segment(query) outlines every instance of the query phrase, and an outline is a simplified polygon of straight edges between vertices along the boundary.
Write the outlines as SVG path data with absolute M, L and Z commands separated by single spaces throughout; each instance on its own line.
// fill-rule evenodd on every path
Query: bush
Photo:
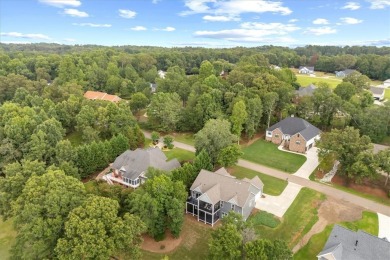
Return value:
M 268 227 L 273 228 L 277 227 L 280 223 L 280 220 L 273 215 L 273 214 L 263 211 L 257 213 L 252 217 L 250 218 L 250 222 L 255 225 L 263 225 Z

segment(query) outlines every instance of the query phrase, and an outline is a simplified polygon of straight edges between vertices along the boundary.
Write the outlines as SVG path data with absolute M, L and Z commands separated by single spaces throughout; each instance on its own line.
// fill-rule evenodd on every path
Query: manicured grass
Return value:
M 307 188 L 302 188 L 296 198 L 283 217 L 282 222 L 275 228 L 270 228 L 260 225 L 255 227 L 256 233 L 258 233 L 261 238 L 265 238 L 273 240 L 278 239 L 285 240 L 291 249 L 297 244 L 300 240 L 312 227 L 318 221 L 317 209 L 321 201 L 325 199 L 325 195 Z
M 11 256 L 9 251 L 12 245 L 14 244 L 17 233 L 13 228 L 13 223 L 12 219 L 8 219 L 8 220 L 4 222 L 0 216 L 0 259 L 7 259 Z
M 389 102 L 390 98 L 390 89 L 386 89 L 385 92 L 385 100 L 386 98 Z
M 175 141 L 183 143 L 194 146 L 195 142 L 194 134 L 192 133 L 174 133 L 172 134 L 171 134 L 174 138 Z
M 317 254 L 322 250 L 333 228 L 333 224 L 325 227 L 323 231 L 311 237 L 308 243 L 302 248 L 294 255 L 294 259 L 301 260 L 311 259 L 315 259 Z M 356 221 L 352 222 L 343 222 L 339 224 L 347 228 L 355 231 L 359 230 L 359 229 L 374 235 L 377 236 L 379 227 L 378 224 L 378 218 L 377 214 L 372 212 L 364 211 L 361 220 Z
M 259 225 L 263 225 L 268 227 L 273 228 L 277 227 L 281 222 L 280 221 L 277 217 L 270 213 L 264 211 L 260 211 L 249 218 L 249 222 L 256 226 Z
M 142 251 L 143 254 L 142 259 L 149 260 L 158 260 L 163 259 L 164 256 L 168 256 L 171 260 L 177 259 L 179 260 L 186 259 L 203 260 L 207 258 L 208 252 L 208 241 L 213 230 L 210 225 L 206 225 L 202 223 L 186 218 L 186 219 L 183 225 L 183 229 L 181 234 L 182 240 L 181 244 L 172 252 L 163 254 L 153 253 L 145 251 Z
M 82 135 L 82 133 L 77 131 L 71 133 L 66 136 L 65 135 L 65 139 L 69 140 L 72 144 L 72 145 L 77 146 L 83 144 Z
M 389 145 L 390 147 L 390 136 L 387 136 L 382 140 L 381 144 L 384 145 Z
M 234 166 L 230 168 L 229 169 L 229 173 L 234 176 L 240 179 L 246 178 L 251 179 L 255 176 L 257 176 L 260 178 L 264 185 L 264 193 L 268 194 L 269 195 L 277 196 L 281 194 L 287 185 L 287 182 L 283 180 L 258 172 L 238 166 Z
M 170 150 L 163 150 L 169 161 L 170 160 L 174 158 L 177 158 L 180 162 L 185 161 L 189 161 L 194 159 L 195 157 L 195 153 L 182 149 L 178 148 L 174 148 Z
M 277 169 L 290 173 L 296 172 L 302 165 L 306 161 L 306 157 L 302 155 L 287 152 L 278 150 L 278 146 L 270 142 L 260 139 L 249 146 L 244 148 L 243 151 L 244 155 L 241 157 L 244 159 L 260 164 Z
M 309 86 L 307 85 L 312 84 L 316 85 L 316 83 L 323 82 L 328 83 L 332 89 L 336 88 L 336 86 L 342 82 L 342 80 L 333 76 L 329 76 L 329 78 L 313 77 L 311 77 L 307 75 L 297 74 L 297 82 L 302 86 Z

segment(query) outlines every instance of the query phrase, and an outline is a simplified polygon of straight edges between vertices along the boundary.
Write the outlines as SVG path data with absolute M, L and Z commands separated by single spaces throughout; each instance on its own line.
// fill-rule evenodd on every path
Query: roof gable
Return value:
M 320 130 L 305 120 L 300 118 L 294 117 L 288 117 L 273 125 L 266 130 L 268 131 L 272 131 L 278 128 L 279 128 L 282 133 L 285 134 L 292 136 L 298 133 L 302 134 L 302 136 L 306 139 L 304 140 L 309 140 L 316 136 L 320 133 Z

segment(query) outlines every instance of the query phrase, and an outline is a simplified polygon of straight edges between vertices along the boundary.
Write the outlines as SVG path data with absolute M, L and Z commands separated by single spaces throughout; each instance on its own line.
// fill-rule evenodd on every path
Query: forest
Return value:
M 141 47 L 133 46 L 106 47 L 93 45 L 75 46 L 52 44 L 0 44 L 0 213 L 4 219 L 13 218 L 18 235 L 12 250 L 12 259 L 66 259 L 70 258 L 101 259 L 122 255 L 125 251 L 131 259 L 140 258 L 141 234 L 146 232 L 156 239 L 162 239 L 167 228 L 175 236 L 179 236 L 182 227 L 184 205 L 188 189 L 200 170 L 234 165 L 241 154 L 239 143 L 242 139 L 248 140 L 271 125 L 292 114 L 305 119 L 326 133 L 322 147 L 339 153 L 345 174 L 353 180 L 374 176 L 373 166 L 375 157 L 369 152 L 371 142 L 380 142 L 390 134 L 390 101 L 381 106 L 375 105 L 372 95 L 368 90 L 372 79 L 383 80 L 390 78 L 390 47 L 361 47 L 307 46 L 293 49 L 271 46 L 226 49 Z M 150 180 L 141 188 L 133 192 L 99 183 L 93 188 L 86 189 L 81 181 L 107 167 L 122 152 L 144 146 L 145 138 L 141 128 L 164 133 L 183 132 L 197 133 L 195 140 L 197 155 L 195 161 L 183 163 L 182 167 L 169 174 L 149 169 Z M 358 70 L 349 75 L 334 89 L 325 83 L 318 84 L 313 96 L 297 98 L 295 92 L 300 86 L 292 69 L 300 66 L 315 66 L 317 70 L 325 72 L 348 69 Z M 291 254 L 283 243 L 257 240 L 245 245 L 248 250 L 262 250 L 275 246 L 283 257 L 290 258 Z M 109 102 L 85 99 L 83 95 L 86 90 L 102 91 L 120 96 L 123 100 L 117 104 Z M 342 133 L 349 142 L 348 149 L 361 148 L 348 155 L 340 144 Z M 237 236 L 242 230 L 231 223 L 222 226 Z M 210 246 L 219 248 L 217 231 Z M 81 137 L 78 143 L 71 142 L 69 137 L 76 134 Z M 148 118 L 146 123 L 137 120 L 146 113 Z M 152 91 L 150 83 L 157 83 L 157 92 Z M 159 77 L 158 70 L 167 71 L 164 78 Z M 210 257 L 215 259 L 225 256 L 221 253 Z M 88 224 L 92 222 L 97 223 L 94 230 Z M 282 68 L 278 71 L 270 65 L 277 65 Z M 243 252 L 233 252 L 238 258 Z

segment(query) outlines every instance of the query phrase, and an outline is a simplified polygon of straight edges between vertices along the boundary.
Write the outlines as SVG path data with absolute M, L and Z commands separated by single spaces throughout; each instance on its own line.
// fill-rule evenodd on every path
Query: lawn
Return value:
M 281 223 L 279 219 L 280 218 L 278 218 L 272 214 L 264 211 L 260 211 L 253 215 L 248 219 L 249 223 L 253 224 L 254 226 L 263 225 L 271 228 L 275 228 Z
M 145 251 L 142 251 L 143 254 L 142 259 L 152 260 L 154 259 L 158 260 L 162 259 L 166 254 L 171 260 L 179 259 L 177 260 L 186 259 L 203 260 L 207 258 L 208 252 L 208 241 L 210 237 L 212 230 L 211 226 L 197 221 L 189 218 L 192 218 L 189 216 L 187 216 L 183 225 L 183 229 L 181 234 L 182 240 L 181 244 L 172 252 L 164 254 L 153 253 Z
M 183 143 L 194 146 L 195 142 L 194 134 L 192 133 L 172 133 L 171 135 L 173 136 L 175 141 Z
M 169 161 L 170 160 L 174 158 L 177 158 L 179 161 L 180 162 L 193 160 L 195 157 L 195 153 L 182 149 L 178 148 L 174 148 L 170 150 L 163 150 Z
M 329 84 L 332 89 L 336 88 L 336 86 L 342 82 L 342 80 L 333 76 L 329 76 L 329 78 L 315 77 L 311 77 L 307 75 L 297 74 L 297 82 L 302 86 L 309 86 L 307 85 L 312 84 L 316 85 L 316 83 L 320 82 L 324 82 Z
M 13 223 L 12 219 L 8 219 L 8 220 L 4 222 L 0 216 L 0 259 L 8 259 L 10 255 L 9 251 L 11 247 L 14 243 L 15 242 L 16 232 L 13 228 Z
M 262 181 L 264 185 L 264 193 L 268 194 L 269 195 L 277 196 L 281 194 L 287 185 L 287 182 L 283 180 L 255 171 L 251 170 L 238 166 L 234 166 L 230 168 L 229 169 L 229 173 L 234 176 L 240 179 L 246 178 L 251 179 L 255 176 L 258 176 Z
M 65 139 L 69 140 L 72 144 L 72 145 L 77 146 L 83 144 L 82 135 L 82 133 L 77 131 L 73 132 L 65 136 Z
M 382 145 L 386 145 L 390 146 L 390 136 L 386 136 L 382 141 L 381 143 Z
M 307 188 L 302 188 L 296 198 L 283 217 L 281 223 L 275 228 L 271 228 L 261 225 L 255 226 L 256 233 L 262 238 L 266 238 L 271 240 L 280 239 L 286 241 L 290 248 L 293 248 L 300 240 L 312 227 L 318 221 L 318 214 L 317 209 L 321 201 L 325 200 L 325 195 Z
M 323 231 L 311 237 L 307 245 L 306 245 L 301 249 L 294 255 L 294 259 L 301 260 L 312 259 L 316 259 L 316 255 L 322 250 L 330 234 L 333 227 L 333 224 L 325 227 Z M 363 214 L 362 219 L 357 221 L 351 222 L 344 222 L 339 224 L 352 230 L 356 231 L 360 229 L 365 231 L 376 236 L 378 235 L 378 218 L 377 214 L 372 212 L 364 211 Z
M 385 100 L 386 98 L 389 102 L 390 100 L 390 89 L 386 89 L 385 92 Z
M 302 165 L 306 161 L 306 157 L 302 155 L 286 152 L 278 150 L 278 146 L 270 142 L 260 139 L 247 147 L 243 148 L 243 154 L 242 158 L 253 162 L 284 171 L 289 173 L 293 173 L 297 171 Z

